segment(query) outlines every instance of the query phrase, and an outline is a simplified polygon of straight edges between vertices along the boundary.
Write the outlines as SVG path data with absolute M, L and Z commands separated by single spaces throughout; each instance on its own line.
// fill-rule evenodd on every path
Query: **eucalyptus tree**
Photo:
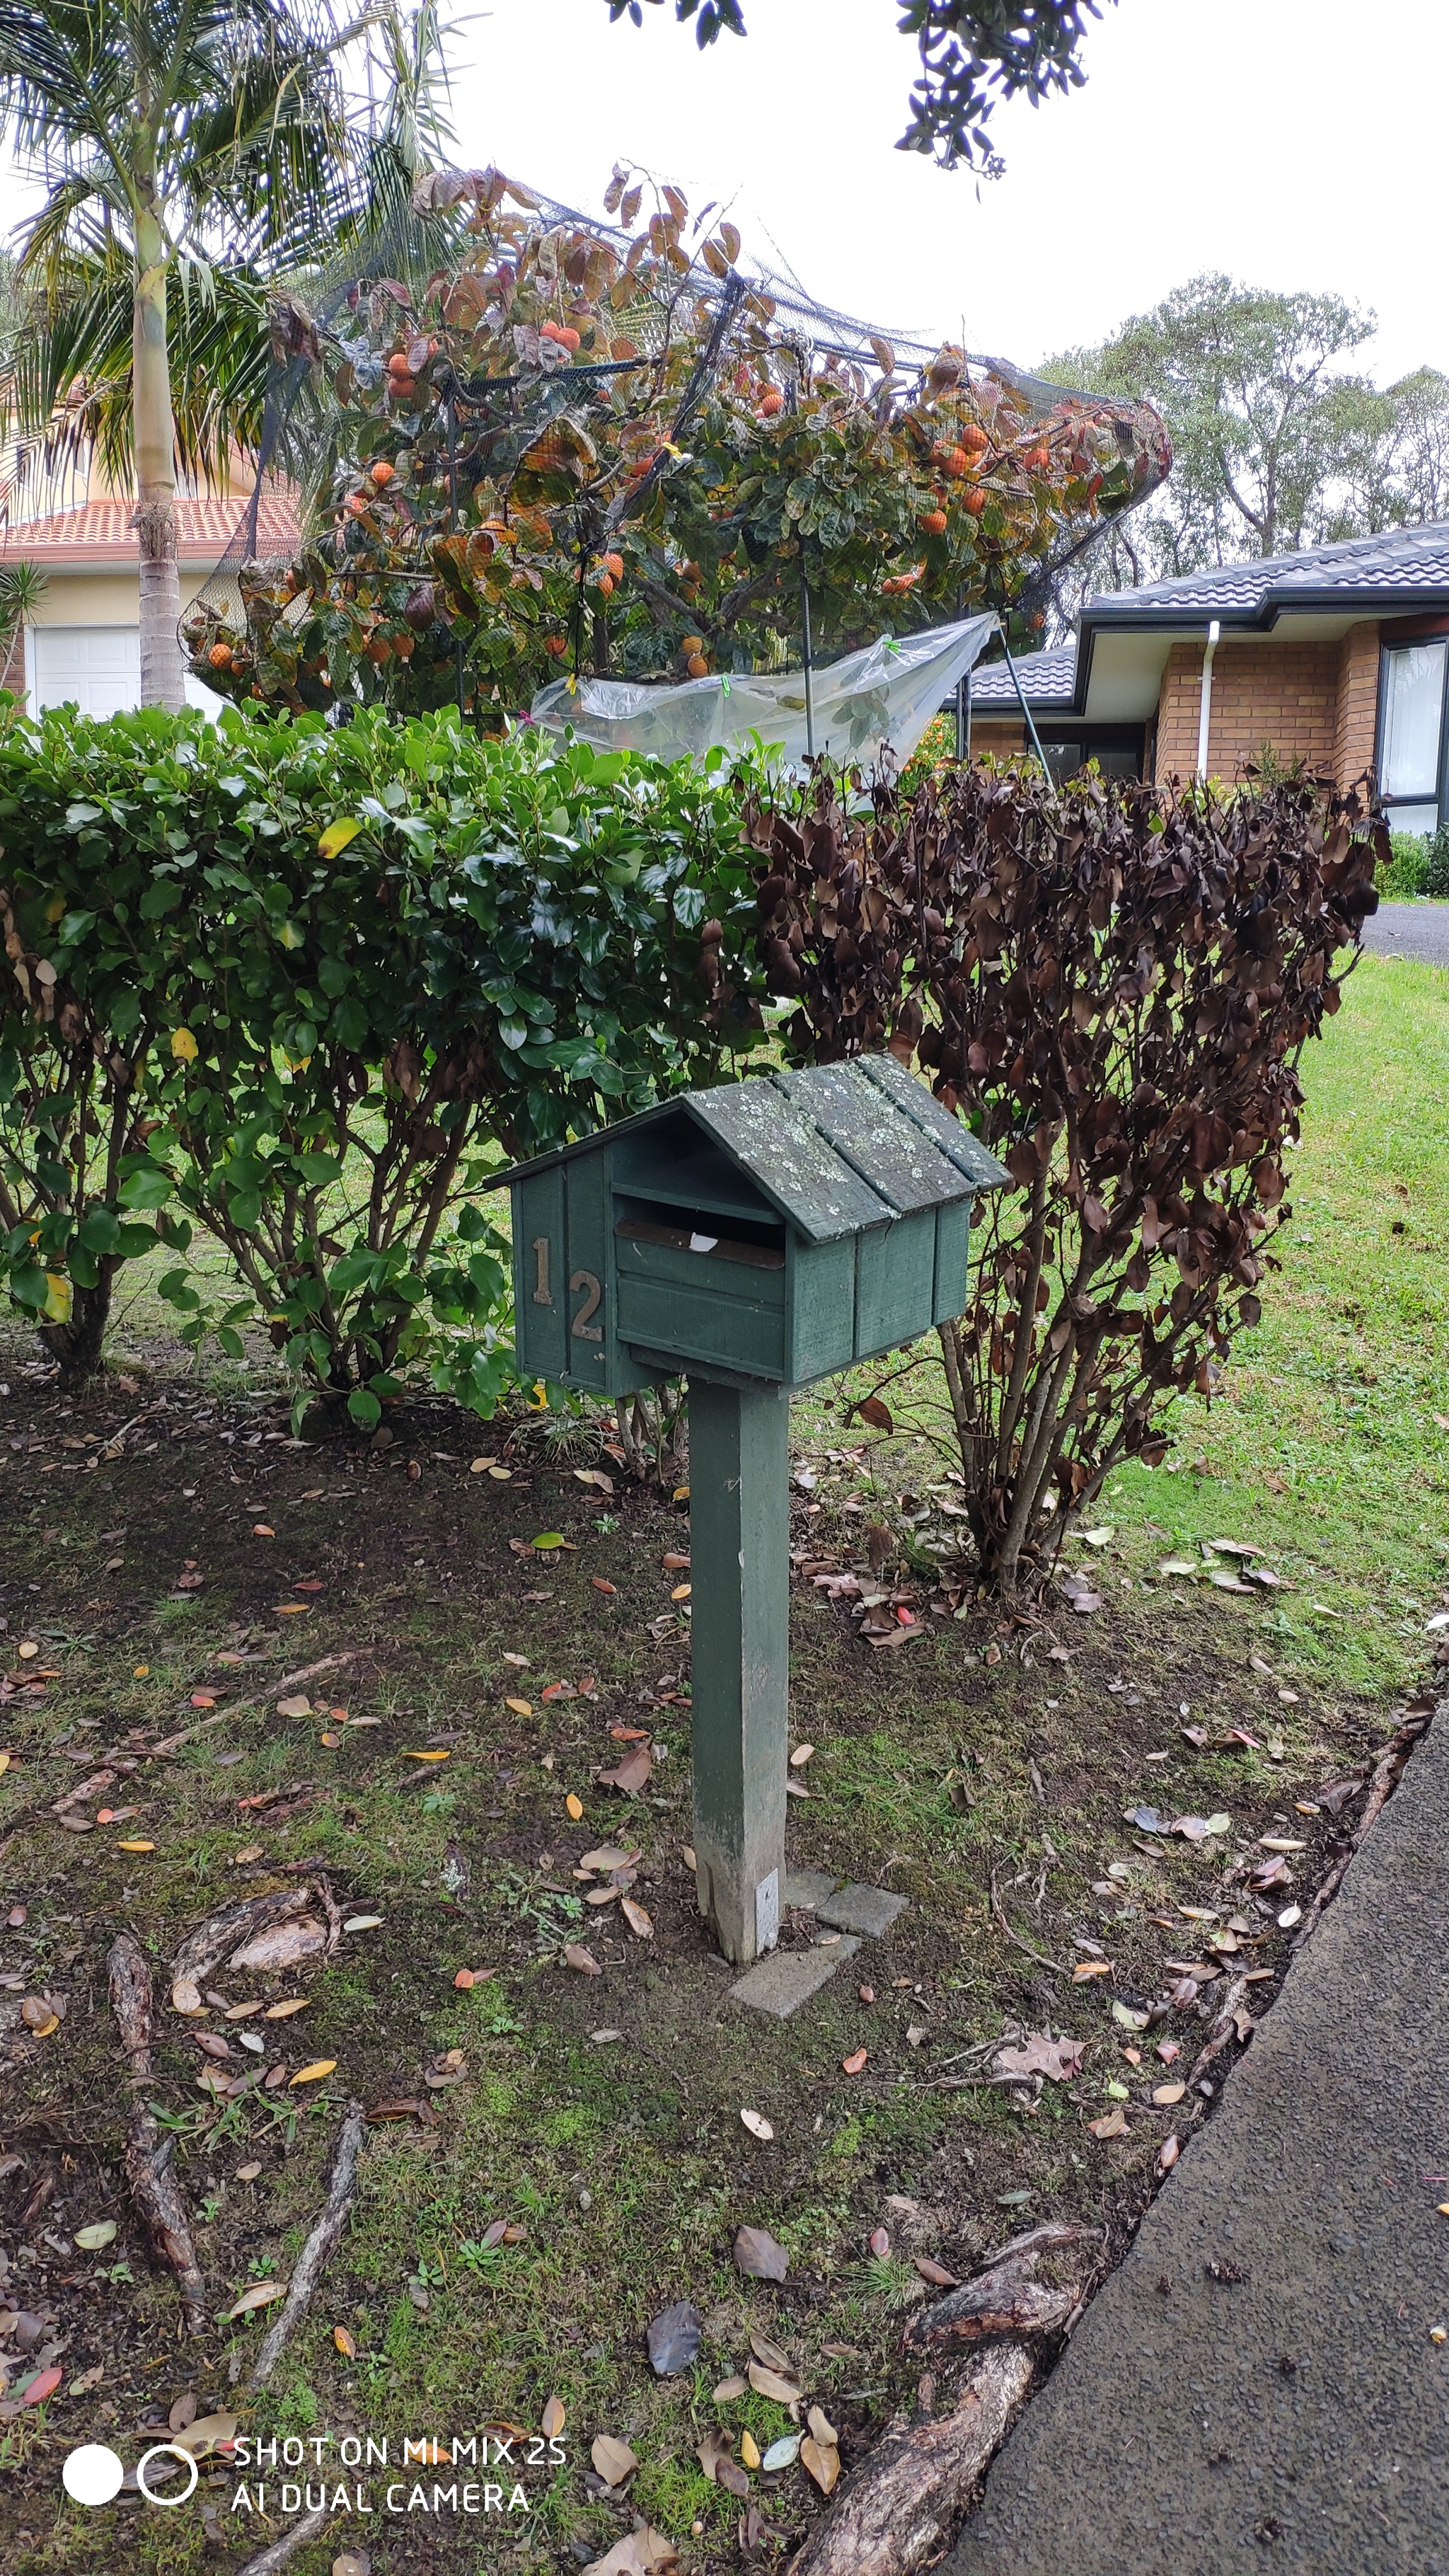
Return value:
M 266 363 L 266 276 L 303 258 L 345 218 L 355 178 L 340 57 L 371 21 L 342 21 L 328 0 L 0 0 L 0 128 L 45 192 L 17 242 L 15 288 L 20 317 L 5 377 L 6 427 L 51 464 L 96 448 L 104 466 L 134 470 L 139 565 L 142 703 L 176 708 L 182 696 L 176 532 L 176 466 L 214 479 L 224 472 L 227 446 L 259 410 Z

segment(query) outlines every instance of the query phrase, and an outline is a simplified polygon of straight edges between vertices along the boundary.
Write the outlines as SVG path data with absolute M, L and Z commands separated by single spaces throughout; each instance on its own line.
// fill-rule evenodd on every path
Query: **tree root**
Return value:
M 1084 2295 L 1080 2280 L 1060 2288 L 1036 2278 L 1040 2256 L 1095 2236 L 1095 2232 L 1062 2223 L 1047 2223 L 1010 2242 L 975 2276 L 917 2314 L 907 2325 L 903 2342 L 908 2352 L 935 2357 L 974 2343 L 1005 2336 L 1034 2337 L 1059 2333 Z
M 315 2290 L 338 2244 L 355 2197 L 358 2156 L 368 2123 L 361 2105 L 354 2100 L 348 2105 L 333 2157 L 327 2198 L 294 2269 L 285 2304 L 263 2341 L 249 2379 L 249 2388 L 256 2389 L 267 2380 L 283 2349 L 310 2306 Z
M 237 2572 L 237 2576 L 276 2576 L 302 2546 L 319 2535 L 330 2518 L 332 2509 L 328 2504 L 313 2508 L 298 2519 L 275 2541 L 249 2560 Z
M 189 2334 L 202 2335 L 209 2321 L 206 2296 L 185 2206 L 169 2164 L 173 2140 L 162 2141 L 158 2122 L 143 2101 L 136 2099 L 128 2116 L 124 2167 L 134 2203 L 145 2222 L 155 2250 L 177 2279 Z M 150 1970 L 134 1936 L 122 1932 L 112 1946 L 107 1963 L 111 2002 L 119 2026 L 133 2087 L 150 2083 L 152 2073 L 153 1994 Z
M 937 2557 L 964 2513 L 970 2494 L 1023 2404 L 1036 2366 L 1033 2354 L 1018 2343 L 1004 2343 L 974 2358 L 948 2414 L 918 2422 L 899 2416 L 841 2490 L 795 2560 L 790 2576 L 907 2576 Z
M 1433 1722 L 1434 1710 L 1417 1711 L 1402 1725 L 1385 1749 L 1373 1771 L 1362 1816 L 1341 1859 L 1330 1870 L 1317 1891 L 1291 1946 L 1294 1956 L 1315 1930 L 1324 1910 L 1336 1894 L 1352 1860 L 1399 1782 L 1411 1751 Z
M 1035 1948 L 1012 1928 L 1004 1912 L 998 1891 L 996 1873 L 993 1869 L 991 1876 L 991 1910 L 999 1929 L 1007 1940 L 1039 1964 L 1060 1976 L 1067 1976 L 1069 1971 L 1056 1961 Z
M 303 1885 L 233 1902 L 204 1919 L 181 1943 L 172 1962 L 173 1984 L 185 1980 L 197 1984 L 214 1970 L 223 1957 L 268 1924 L 302 1912 L 310 1900 L 310 1887 Z

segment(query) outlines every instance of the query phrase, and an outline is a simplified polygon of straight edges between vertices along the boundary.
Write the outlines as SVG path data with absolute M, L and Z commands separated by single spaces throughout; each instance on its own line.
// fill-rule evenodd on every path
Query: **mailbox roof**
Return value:
M 828 1242 L 1007 1182 L 1009 1175 L 1000 1163 L 893 1056 L 880 1055 L 676 1095 L 626 1121 L 497 1175 L 492 1187 L 550 1167 L 667 1117 L 685 1113 L 744 1172 L 771 1204 L 811 1242 Z

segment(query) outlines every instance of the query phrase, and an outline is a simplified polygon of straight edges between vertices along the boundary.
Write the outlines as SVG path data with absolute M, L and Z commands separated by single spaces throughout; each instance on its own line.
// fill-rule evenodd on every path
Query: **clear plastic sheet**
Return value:
M 930 721 L 978 659 L 999 621 L 990 613 L 898 638 L 889 637 L 809 672 L 811 707 L 807 712 L 807 676 L 802 668 L 774 674 L 714 674 L 677 684 L 652 684 L 586 677 L 551 683 L 536 694 L 530 710 L 534 721 L 559 731 L 568 729 L 600 750 L 630 749 L 668 760 L 703 754 L 712 748 L 744 749 L 756 735 L 768 746 L 779 746 L 788 765 L 802 765 L 810 749 L 836 759 L 871 759 L 886 745 L 901 763 L 910 756 Z

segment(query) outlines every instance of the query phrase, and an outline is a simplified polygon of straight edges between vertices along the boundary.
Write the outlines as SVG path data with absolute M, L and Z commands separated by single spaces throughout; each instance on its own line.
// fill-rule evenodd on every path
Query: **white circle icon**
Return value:
M 62 2467 L 62 2483 L 71 2500 L 88 2507 L 99 2507 L 111 2501 L 120 2490 L 124 2477 L 124 2465 L 114 2450 L 103 2444 L 92 2443 L 77 2447 L 68 2454 Z
M 192 2453 L 175 2443 L 163 2442 L 152 2446 L 140 2458 L 136 2469 L 137 2484 L 141 2493 L 149 2504 L 170 2508 L 186 2503 L 199 2483 L 199 2467 Z M 147 2483 L 147 2472 L 152 2462 L 163 2458 L 179 2460 L 190 2472 L 190 2482 L 178 2495 L 156 2493 Z

